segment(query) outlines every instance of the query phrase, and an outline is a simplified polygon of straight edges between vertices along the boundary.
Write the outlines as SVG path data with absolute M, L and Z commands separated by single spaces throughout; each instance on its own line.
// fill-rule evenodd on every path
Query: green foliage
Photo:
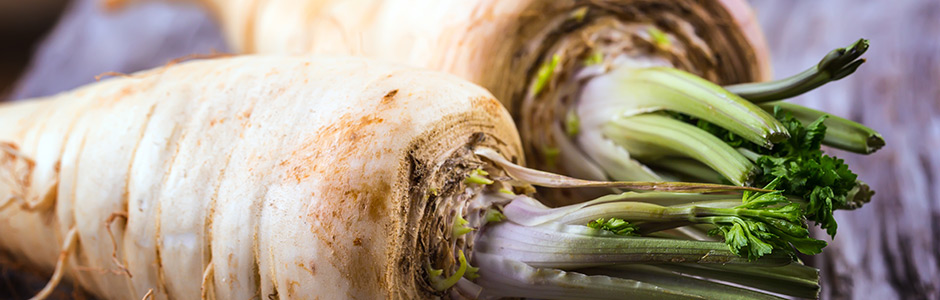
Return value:
M 801 197 L 808 202 L 804 209 L 807 217 L 826 230 L 829 235 L 834 236 L 838 227 L 833 216 L 833 210 L 847 207 L 846 196 L 856 185 L 857 175 L 850 171 L 843 160 L 825 154 L 819 149 L 826 132 L 826 127 L 823 123 L 825 116 L 805 126 L 790 114 L 777 107 L 774 111 L 774 117 L 784 125 L 790 134 L 790 138 L 768 149 L 752 143 L 722 128 L 703 120 L 697 120 L 681 115 L 673 115 L 678 118 L 690 122 L 720 138 L 731 146 L 745 149 L 759 155 L 755 161 L 761 172 L 754 181 L 753 186 L 765 185 L 779 178 L 777 188 L 785 194 Z
M 615 234 L 620 235 L 631 236 L 635 236 L 639 235 L 638 230 L 639 230 L 638 226 L 630 223 L 622 219 L 616 218 L 608 218 L 610 219 L 599 218 L 599 219 L 591 221 L 586 225 L 589 227 L 595 229 L 609 231 Z
M 732 252 L 738 255 L 745 256 L 750 260 L 754 260 L 775 250 L 794 255 L 794 249 L 801 253 L 812 255 L 820 253 L 828 243 L 809 237 L 809 231 L 806 227 L 802 211 L 798 205 L 789 201 L 780 191 L 768 193 L 745 193 L 742 205 L 735 207 L 736 215 L 709 217 L 705 217 L 698 220 L 709 222 L 718 226 L 709 231 L 709 235 L 722 235 Z M 772 181 L 764 188 L 772 189 L 783 180 L 779 178 Z

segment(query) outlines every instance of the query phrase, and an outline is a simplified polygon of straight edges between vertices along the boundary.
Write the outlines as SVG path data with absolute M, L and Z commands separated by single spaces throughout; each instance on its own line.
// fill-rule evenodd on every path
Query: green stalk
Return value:
M 737 264 L 773 266 L 785 265 L 793 260 L 785 253 L 768 254 L 758 259 L 749 259 L 731 252 L 726 243 L 644 237 L 620 236 L 606 231 L 591 229 L 585 226 L 554 223 L 537 226 L 526 226 L 511 222 L 501 222 L 487 227 L 484 233 L 475 246 L 475 251 L 491 253 L 523 262 L 534 267 L 544 267 L 570 269 L 621 264 L 644 263 L 670 263 L 715 264 L 720 265 Z
M 793 76 L 775 81 L 756 83 L 748 83 L 725 86 L 725 89 L 755 103 L 760 103 L 785 99 L 794 97 L 819 87 L 827 83 L 841 79 L 853 73 L 866 60 L 858 58 L 870 47 L 867 39 L 860 39 L 845 48 L 839 48 L 830 52 L 817 64 L 807 70 Z
M 644 114 L 613 119 L 604 129 L 605 135 L 630 153 L 632 157 L 641 160 L 648 160 L 671 156 L 689 157 L 707 165 L 736 185 L 746 185 L 757 172 L 755 165 L 722 140 L 697 127 L 665 115 L 655 114 Z
M 743 204 L 730 208 L 726 207 L 727 200 L 720 200 L 676 206 L 662 206 L 648 203 L 625 201 L 614 198 L 603 198 L 572 206 L 550 209 L 530 198 L 517 198 L 504 208 L 504 212 L 510 221 L 528 226 L 556 223 L 563 224 L 586 224 L 597 219 L 616 219 L 639 225 L 640 234 L 649 234 L 651 229 L 661 230 L 693 224 L 712 224 L 717 226 L 709 234 L 722 236 L 732 252 L 753 260 L 772 253 L 780 253 L 795 254 L 794 249 L 805 254 L 818 254 L 827 244 L 823 241 L 810 238 L 800 205 L 789 202 L 786 197 L 777 192 L 769 193 L 755 193 L 745 192 Z M 772 189 L 776 181 L 767 186 Z M 710 205 L 714 201 L 718 205 Z
M 787 251 L 766 252 L 759 257 L 743 256 L 728 247 L 727 242 L 700 241 L 669 237 L 627 236 L 636 234 L 636 226 L 622 220 L 599 220 L 590 226 L 564 224 L 562 219 L 580 211 L 618 209 L 609 206 L 626 205 L 664 216 L 685 212 L 686 219 L 719 224 L 731 222 L 746 223 L 745 219 L 754 217 L 792 219 L 800 212 L 791 206 L 780 207 L 784 198 L 777 193 L 744 192 L 743 199 L 718 199 L 723 195 L 672 194 L 684 198 L 679 206 L 664 207 L 653 204 L 627 201 L 660 201 L 670 194 L 653 192 L 613 195 L 567 207 L 551 209 L 526 196 L 518 196 L 503 208 L 505 219 L 501 222 L 482 225 L 473 244 L 473 267 L 463 261 L 463 252 L 458 252 L 459 266 L 451 277 L 443 278 L 441 270 L 428 269 L 432 285 L 438 289 L 455 285 L 460 294 L 487 298 L 525 297 L 559 299 L 781 299 L 772 293 L 801 296 L 814 295 L 818 289 L 818 273 L 813 269 L 794 265 L 794 257 Z M 763 226 L 775 227 L 768 232 L 753 228 L 757 223 L 743 225 L 757 238 L 768 238 L 764 234 L 771 232 L 784 239 L 793 239 L 776 221 L 768 220 Z M 503 199 L 496 191 L 482 196 Z M 793 292 L 778 292 L 788 286 L 794 286 Z M 715 217 L 715 215 L 734 214 L 742 217 Z M 750 278 L 734 278 L 747 276 L 763 279 L 755 281 Z M 776 248 L 782 241 L 770 241 Z M 731 221 L 723 221 L 716 218 L 736 219 Z
M 554 222 L 559 224 L 562 219 L 579 211 L 586 211 L 603 213 L 608 210 L 613 211 L 624 209 L 636 211 L 643 211 L 658 210 L 664 207 L 672 207 L 676 209 L 697 206 L 701 207 L 730 208 L 740 206 L 742 202 L 739 195 L 718 195 L 684 194 L 653 192 L 643 193 L 627 192 L 619 194 L 606 195 L 593 200 L 563 207 L 551 208 L 547 207 L 537 200 L 529 197 L 518 197 L 503 208 L 503 214 L 510 220 L 521 225 L 536 226 Z M 594 217 L 585 217 L 587 221 L 601 218 L 608 218 L 612 216 L 598 215 Z M 579 219 L 574 222 L 564 222 L 571 224 L 581 224 Z M 683 221 L 679 219 L 670 221 Z
M 796 297 L 813 299 L 818 298 L 820 287 L 818 282 L 819 270 L 795 262 L 781 267 L 776 267 L 717 265 L 667 264 L 657 265 L 658 267 L 689 275 L 703 277 L 756 288 L 770 292 Z
M 634 222 L 656 222 L 689 221 L 695 223 L 713 223 L 714 219 L 708 219 L 708 217 L 742 217 L 761 218 L 798 219 L 798 215 L 792 213 L 769 210 L 742 209 L 736 208 L 721 208 L 701 206 L 674 206 L 670 207 L 640 202 L 613 202 L 589 206 L 572 212 L 557 220 L 565 224 L 586 224 L 591 221 L 601 218 L 617 218 Z
M 640 281 L 599 275 L 589 276 L 579 273 L 550 268 L 537 268 L 516 260 L 497 255 L 486 253 L 477 253 L 474 257 L 474 263 L 480 266 L 480 278 L 475 281 L 484 288 L 481 297 L 488 298 L 523 298 L 546 299 L 654 299 L 658 300 L 667 299 L 703 299 L 700 297 L 686 293 L 681 289 L 668 289 L 652 284 Z
M 702 203 L 711 203 L 714 201 L 726 201 L 733 204 L 728 207 L 736 206 L 741 204 L 740 196 L 732 194 L 700 194 L 678 193 L 656 192 L 645 192 L 641 193 L 633 192 L 626 192 L 624 193 L 607 195 L 600 197 L 596 201 L 623 201 L 642 202 L 665 206 L 690 205 L 705 205 Z
M 826 134 L 822 143 L 836 148 L 862 154 L 869 154 L 876 151 L 885 145 L 885 141 L 879 133 L 872 129 L 866 126 L 853 121 L 799 105 L 785 102 L 771 102 L 762 104 L 759 106 L 769 112 L 773 112 L 775 106 L 778 106 L 784 111 L 792 113 L 795 118 L 805 125 L 808 125 L 823 116 L 828 116 L 822 123 L 827 127 Z
M 785 128 L 770 115 L 755 105 L 713 83 L 686 72 L 671 68 L 659 67 L 635 69 L 626 67 L 621 67 L 603 75 L 593 78 L 582 91 L 582 102 L 593 102 L 585 104 L 599 109 L 595 113 L 604 114 L 613 112 L 618 115 L 631 115 L 660 110 L 674 111 L 706 120 L 737 134 L 752 142 L 769 148 L 774 143 L 784 140 L 789 136 Z M 580 119 L 584 120 L 590 117 L 582 114 Z
M 679 182 L 664 182 L 660 181 L 652 182 L 630 181 L 595 181 L 578 179 L 528 168 L 510 162 L 495 150 L 481 147 L 474 150 L 474 154 L 484 157 L 494 163 L 505 171 L 509 177 L 532 185 L 553 188 L 616 188 L 632 190 L 695 193 L 742 191 L 769 192 L 769 190 L 754 187 L 699 183 Z
M 681 178 L 684 177 L 691 180 L 683 180 L 690 181 L 712 183 L 723 183 L 727 181 L 724 176 L 708 166 L 698 161 L 693 159 L 674 157 L 669 157 L 645 162 L 653 167 L 668 172 Z
M 779 297 L 760 292 L 737 287 L 717 282 L 705 280 L 683 275 L 657 265 L 620 265 L 601 268 L 594 268 L 581 271 L 587 274 L 596 275 L 603 275 L 633 280 L 653 284 L 662 288 L 680 290 L 707 299 L 784 299 Z

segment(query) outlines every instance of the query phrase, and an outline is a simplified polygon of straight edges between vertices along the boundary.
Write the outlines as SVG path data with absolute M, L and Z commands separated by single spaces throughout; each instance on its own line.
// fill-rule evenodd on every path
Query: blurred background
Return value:
M 809 262 L 822 270 L 824 299 L 940 299 L 940 196 L 940 86 L 940 0 L 865 1 L 861 0 L 751 0 L 761 22 L 771 49 L 775 77 L 784 77 L 796 73 L 817 62 L 821 54 L 863 37 L 871 40 L 871 49 L 864 55 L 869 60 L 854 75 L 794 100 L 799 103 L 861 122 L 881 132 L 888 145 L 872 155 L 864 156 L 828 149 L 829 153 L 845 159 L 855 172 L 877 192 L 873 202 L 852 213 L 836 213 L 840 232 L 824 253 Z M 0 100 L 13 100 L 50 95 L 94 81 L 95 76 L 110 71 L 128 73 L 158 66 L 187 55 L 227 51 L 226 46 L 210 16 L 199 7 L 179 4 L 144 3 L 113 11 L 106 9 L 100 0 L 1 0 L 0 9 Z M 12 276 L 9 267 L 16 262 L 3 262 L 0 266 L 0 299 L 25 298 L 43 286 L 44 278 L 26 279 Z M 60 296 L 71 295 L 71 290 L 63 289 Z
M 0 1 L 0 40 L 4 41 L 0 47 L 0 99 L 5 99 L 10 92 L 13 83 L 25 68 L 32 51 L 40 40 L 55 24 L 66 4 L 67 0 L 37 0 L 25 5 L 18 1 Z

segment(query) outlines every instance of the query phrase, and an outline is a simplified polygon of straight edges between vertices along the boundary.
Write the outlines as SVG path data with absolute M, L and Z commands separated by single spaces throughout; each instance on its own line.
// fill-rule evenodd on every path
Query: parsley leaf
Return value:
M 720 127 L 703 120 L 697 120 L 687 116 L 674 114 L 679 119 L 691 123 L 721 139 L 729 145 L 748 151 L 757 155 L 755 162 L 761 172 L 751 185 L 756 186 L 763 186 L 779 178 L 777 188 L 785 194 L 799 197 L 808 201 L 804 208 L 807 217 L 822 228 L 831 236 L 836 235 L 837 225 L 833 215 L 833 210 L 851 207 L 851 203 L 847 203 L 847 195 L 857 184 L 857 175 L 850 170 L 843 160 L 824 154 L 820 148 L 827 129 L 823 123 L 825 116 L 807 125 L 802 124 L 790 113 L 783 110 L 778 107 L 774 108 L 774 117 L 784 125 L 790 134 L 789 139 L 774 145 L 771 150 L 748 141 Z

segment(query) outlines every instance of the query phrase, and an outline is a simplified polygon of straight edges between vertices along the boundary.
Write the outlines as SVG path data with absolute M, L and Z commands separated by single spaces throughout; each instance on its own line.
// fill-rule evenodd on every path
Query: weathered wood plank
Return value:
M 76 0 L 71 3 L 53 30 L 39 45 L 26 72 L 18 81 L 10 98 L 17 99 L 45 96 L 74 88 L 95 81 L 95 76 L 107 72 L 130 73 L 162 65 L 174 59 L 195 53 L 209 53 L 213 51 L 226 51 L 227 47 L 216 24 L 204 9 L 194 3 L 186 5 L 147 1 L 113 12 L 105 11 L 102 0 Z
M 940 0 L 859 1 L 855 0 L 799 1 L 753 0 L 771 47 L 776 77 L 795 73 L 817 62 L 821 54 L 861 37 L 872 39 L 871 49 L 865 54 L 869 61 L 852 76 L 796 100 L 800 103 L 859 121 L 880 131 L 887 141 L 887 146 L 873 155 L 863 156 L 844 152 L 830 151 L 848 162 L 859 175 L 877 191 L 873 202 L 855 212 L 839 212 L 836 216 L 840 226 L 835 240 L 815 262 L 823 270 L 825 299 L 940 299 L 940 178 L 940 91 Z

